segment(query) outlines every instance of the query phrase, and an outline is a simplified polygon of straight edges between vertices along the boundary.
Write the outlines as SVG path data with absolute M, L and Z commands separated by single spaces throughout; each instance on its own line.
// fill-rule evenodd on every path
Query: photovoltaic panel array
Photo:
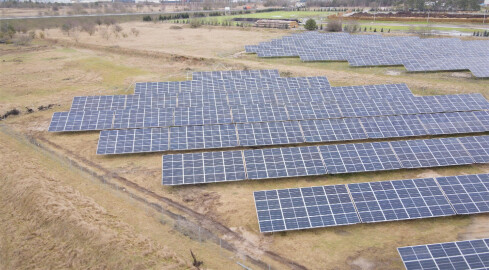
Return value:
M 348 99 L 332 103 L 298 103 L 285 105 L 257 104 L 234 106 L 214 106 L 192 107 L 162 108 L 128 109 L 111 111 L 95 110 L 78 110 L 66 112 L 58 112 L 53 115 L 49 130 L 55 132 L 130 128 L 157 127 L 236 123 L 305 120 L 375 116 L 419 114 L 445 112 L 474 111 L 489 110 L 489 102 L 481 94 L 464 94 L 461 95 L 433 96 L 391 99 L 360 99 L 356 102 Z M 429 124 L 430 118 L 424 121 Z
M 412 72 L 429 71 L 470 70 L 475 77 L 489 77 L 489 50 L 489 41 L 483 40 L 466 41 L 456 38 L 444 38 L 422 39 L 418 37 L 399 37 L 376 35 L 363 35 L 344 33 L 322 33 L 309 31 L 280 38 L 254 45 L 244 47 L 248 53 L 257 53 L 258 57 L 285 57 L 298 56 L 303 61 L 348 61 L 351 66 L 390 66 L 403 65 L 407 70 Z
M 454 215 L 455 212 L 449 203 L 433 178 L 428 178 L 424 179 L 416 179 L 380 182 L 374 182 L 354 184 L 347 184 L 360 217 L 361 222 L 366 223 L 400 220 L 446 216 Z
M 333 226 L 346 225 L 360 223 L 360 221 L 351 198 L 348 192 L 346 185 L 333 185 L 331 186 L 322 186 L 307 188 L 298 188 L 262 191 L 254 192 L 254 196 L 258 217 L 261 232 L 269 232 Z
M 489 197 L 480 197 L 487 192 L 488 174 L 480 174 L 478 175 L 465 175 L 449 177 L 450 182 L 445 181 L 448 177 L 399 180 L 324 186 L 260 191 L 254 192 L 254 196 L 260 230 L 262 232 L 271 232 L 325 227 L 363 223 L 369 223 L 449 216 L 460 214 L 471 214 L 489 212 L 487 208 Z M 460 192 L 461 182 L 467 179 L 472 180 L 464 185 L 479 188 L 481 184 L 483 188 L 477 195 L 474 189 L 470 195 Z M 459 198 L 464 198 L 466 205 L 461 206 Z M 464 211 L 460 212 L 456 209 L 474 209 L 470 212 Z M 476 206 L 476 202 L 481 207 Z M 470 201 L 466 198 L 470 197 Z
M 488 162 L 489 136 L 476 136 L 474 137 L 450 138 L 398 141 L 315 146 L 229 151 L 235 153 L 241 153 L 241 160 L 237 159 L 236 163 L 245 168 L 245 174 L 239 174 L 243 178 L 233 180 L 276 178 L 316 175 L 349 173 L 414 168 L 434 167 L 482 163 Z M 193 171 L 195 166 L 199 166 L 199 170 L 203 171 L 205 177 L 208 173 L 213 182 L 227 181 L 227 179 L 212 176 L 216 170 L 220 170 L 211 162 L 204 166 L 200 163 L 194 163 L 194 154 L 174 154 L 170 155 L 163 155 L 163 161 L 162 181 L 164 185 L 196 184 L 184 172 Z M 204 176 L 198 183 L 206 183 Z M 479 145 L 479 149 L 474 149 L 474 145 Z M 225 152 L 211 152 L 224 154 Z M 180 163 L 174 163 L 176 159 Z
M 255 203 L 261 232 L 270 232 L 314 228 L 354 224 L 422 218 L 454 215 L 455 213 L 439 188 L 433 178 L 415 179 L 328 186 L 261 191 L 254 192 Z
M 485 111 L 465 112 L 395 116 L 315 120 L 272 122 L 265 122 L 234 124 L 156 128 L 120 130 L 102 130 L 96 154 L 117 154 L 168 151 L 223 148 L 243 146 L 264 146 L 322 142 L 330 142 L 354 140 L 405 137 L 462 133 L 466 134 L 489 131 L 489 112 Z
M 401 247 L 397 249 L 407 270 L 422 270 L 435 269 L 439 270 L 448 269 L 460 270 L 469 269 L 489 269 L 489 239 L 482 239 L 459 241 L 424 245 Z
M 229 71 L 210 71 L 196 72 L 192 72 L 192 80 L 201 80 L 210 78 L 215 79 L 238 79 L 245 78 L 262 77 L 269 78 L 276 77 L 280 77 L 278 70 L 231 70 Z
M 408 87 L 404 84 L 368 85 L 344 87 L 330 87 L 325 77 L 323 82 L 319 83 L 307 82 L 293 86 L 287 85 L 283 86 L 279 85 L 244 85 L 243 89 L 235 89 L 238 85 L 224 89 L 211 85 L 199 85 L 205 89 L 179 92 L 173 88 L 163 92 L 152 88 L 143 93 L 138 93 L 131 95 L 92 96 L 74 97 L 70 111 L 116 110 L 129 109 L 154 108 L 199 107 L 212 105 L 216 106 L 235 106 L 255 104 L 263 104 L 284 105 L 292 103 L 309 103 L 313 102 L 340 103 L 350 102 L 357 103 L 367 99 L 390 99 L 401 100 L 414 98 Z M 316 77 L 303 77 L 309 80 Z M 414 101 L 418 101 L 424 99 L 415 98 Z M 281 78 L 289 80 L 298 78 Z M 434 103 L 447 102 L 441 100 Z M 455 100 L 449 102 L 461 102 Z

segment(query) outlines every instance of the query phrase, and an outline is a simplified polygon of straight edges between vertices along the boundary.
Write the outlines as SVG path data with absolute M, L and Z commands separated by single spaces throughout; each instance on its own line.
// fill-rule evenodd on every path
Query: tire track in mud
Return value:
M 193 210 L 171 199 L 158 194 L 139 185 L 103 167 L 98 164 L 78 155 L 75 153 L 47 139 L 41 135 L 33 136 L 21 134 L 8 128 L 4 125 L 0 130 L 12 137 L 18 140 L 23 137 L 32 145 L 61 159 L 68 159 L 74 166 L 83 171 L 90 174 L 112 188 L 129 187 L 166 205 L 178 210 L 197 221 L 197 226 L 200 226 L 220 239 L 224 243 L 223 248 L 235 253 L 243 254 L 252 263 L 264 269 L 268 269 L 269 265 L 260 259 L 254 258 L 257 254 L 250 255 L 249 250 L 258 250 L 264 255 L 272 260 L 288 267 L 291 269 L 305 270 L 308 268 L 300 264 L 271 251 L 263 250 L 246 239 L 223 224 Z M 134 199 L 170 216 L 174 220 L 181 219 L 189 221 L 186 217 L 172 212 L 159 204 L 154 203 L 135 193 L 130 193 L 127 189 L 124 191 Z M 58 153 L 39 143 L 41 142 L 64 152 L 67 156 L 62 156 Z M 111 178 L 119 182 L 122 186 L 112 183 L 106 182 L 107 178 Z M 231 239 L 226 241 L 214 233 L 217 232 Z M 235 243 L 238 242 L 243 243 L 245 248 L 239 248 Z M 98 174 L 93 169 L 103 172 L 105 175 Z M 67 157 L 73 157 L 83 165 L 78 164 L 77 161 Z

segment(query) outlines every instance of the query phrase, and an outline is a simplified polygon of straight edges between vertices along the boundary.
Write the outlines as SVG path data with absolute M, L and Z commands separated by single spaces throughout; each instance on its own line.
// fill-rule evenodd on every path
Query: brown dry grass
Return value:
M 282 36 L 283 32 L 271 29 L 250 29 L 211 27 L 190 28 L 186 26 L 182 29 L 177 31 L 169 28 L 173 25 L 168 23 L 138 22 L 120 24 L 126 33 L 132 28 L 138 29 L 140 33 L 137 37 L 130 34 L 127 38 L 111 36 L 109 40 L 105 39 L 98 33 L 90 37 L 87 33 L 80 33 L 80 38 L 84 43 L 105 46 L 115 46 L 142 51 L 148 51 L 159 52 L 200 57 L 217 57 L 228 56 L 239 50 L 243 50 L 243 44 L 252 44 L 272 38 Z M 65 35 L 58 29 L 47 31 L 47 37 L 62 40 L 73 40 L 73 38 Z
M 171 30 L 169 24 L 135 23 L 122 25 L 125 30 L 136 26 L 141 32 L 139 38 L 116 39 L 107 41 L 96 37 L 83 37 L 78 44 L 73 44 L 64 48 L 58 45 L 49 45 L 37 51 L 22 52 L 8 47 L 4 49 L 9 52 L 0 57 L 0 65 L 7 68 L 7 73 L 0 75 L 0 96 L 5 102 L 0 103 L 0 110 L 55 102 L 62 105 L 55 110 L 67 110 L 74 95 L 86 95 L 131 93 L 131 82 L 138 80 L 184 80 L 189 70 L 206 70 L 236 68 L 278 68 L 281 72 L 288 71 L 295 76 L 328 76 L 334 85 L 351 85 L 377 83 L 406 83 L 418 94 L 438 94 L 480 92 L 489 97 L 489 86 L 486 81 L 472 78 L 453 76 L 449 73 L 406 74 L 402 68 L 349 68 L 346 63 L 303 63 L 296 59 L 258 59 L 253 55 L 238 55 L 245 44 L 253 44 L 287 32 L 260 30 L 256 32 L 215 28 Z M 387 172 L 279 180 L 253 181 L 173 188 L 161 186 L 161 154 L 110 156 L 95 156 L 98 133 L 53 134 L 46 132 L 52 112 L 39 112 L 8 119 L 2 123 L 21 133 L 48 140 L 60 146 L 52 149 L 76 160 L 90 160 L 146 189 L 171 199 L 224 224 L 240 234 L 258 248 L 252 250 L 246 245 L 242 245 L 242 252 L 248 252 L 259 258 L 270 261 L 262 252 L 268 250 L 313 269 L 355 269 L 358 264 L 373 264 L 374 269 L 397 269 L 402 266 L 394 248 L 400 246 L 453 240 L 468 237 L 472 230 L 477 230 L 477 236 L 489 236 L 488 227 L 477 225 L 487 223 L 489 217 L 484 215 L 474 218 L 458 217 L 350 226 L 264 235 L 259 232 L 251 193 L 257 190 L 421 177 L 428 175 L 450 175 L 489 172 L 489 166 L 485 165 Z M 99 187 L 80 178 L 80 181 L 65 181 L 64 186 L 79 190 L 91 189 L 84 196 L 93 198 L 94 202 L 110 208 L 113 215 L 134 227 L 143 235 L 162 245 L 166 245 L 177 253 L 179 257 L 188 257 L 188 248 L 196 242 L 175 232 L 155 234 L 160 225 L 145 225 L 151 218 L 142 216 L 136 221 L 124 209 L 125 205 L 119 201 L 107 205 Z M 52 29 L 48 38 L 64 41 L 71 39 Z M 211 257 L 220 251 L 212 245 L 198 251 Z M 215 260 L 214 268 L 230 268 L 235 262 Z M 25 179 L 40 179 L 32 170 L 27 170 Z M 73 197 L 52 191 L 52 197 L 69 198 Z M 187 58 L 175 58 L 167 55 L 181 53 Z M 24 158 L 14 165 L 30 163 Z M 11 183 L 6 190 L 17 190 Z M 10 156 L 2 152 L 2 161 Z M 41 212 L 48 219 L 51 212 Z M 279 269 L 284 265 L 271 263 Z M 193 57 L 203 58 L 199 60 L 187 60 Z M 47 171 L 45 167 L 39 167 L 38 171 Z M 103 221 L 108 217 L 101 215 L 99 219 Z M 59 170 L 52 167 L 52 174 Z M 42 187 L 32 186 L 33 191 Z M 391 76 L 393 70 L 399 75 Z
M 23 151 L 12 151 L 12 140 L 2 134 L 0 144 L 2 151 L 2 163 L 0 167 L 3 176 L 0 182 L 0 239 L 0 269 L 11 269 L 53 268 L 60 269 L 74 268 L 111 269 L 142 269 L 153 268 L 184 269 L 189 266 L 172 251 L 138 233 L 119 218 L 109 213 L 90 197 L 85 196 L 75 189 L 62 183 L 56 177 L 56 172 L 49 171 L 36 156 L 28 155 Z

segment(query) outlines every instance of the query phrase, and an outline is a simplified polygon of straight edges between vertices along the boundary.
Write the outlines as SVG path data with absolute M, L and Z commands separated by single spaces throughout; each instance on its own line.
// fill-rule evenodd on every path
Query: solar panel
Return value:
M 110 129 L 113 125 L 114 111 L 72 111 L 68 112 L 58 112 L 54 113 L 48 130 L 54 132 L 72 131 L 93 130 Z
M 211 106 L 209 107 L 180 107 L 175 109 L 174 118 L 174 124 L 177 126 L 194 125 L 198 125 L 221 124 L 232 123 L 231 115 L 229 107 L 225 106 Z
M 248 179 L 253 179 L 276 178 L 302 176 L 326 174 L 326 170 L 319 153 L 317 147 L 296 147 L 292 148 L 279 148 L 267 149 L 245 150 L 243 151 L 247 174 Z
M 328 173 L 333 174 L 358 172 L 386 170 L 400 169 L 401 166 L 390 146 L 388 142 L 379 142 L 375 143 L 351 144 L 327 145 L 319 146 L 320 151 L 327 169 Z
M 170 127 L 170 148 L 162 148 L 161 144 L 167 145 L 167 138 L 162 138 L 161 142 L 156 139 L 149 140 L 150 144 L 155 146 L 152 151 L 184 150 L 195 149 L 224 148 L 242 146 L 277 145 L 293 144 L 308 142 L 326 142 L 356 140 L 370 138 L 385 138 L 430 135 L 438 135 L 434 132 L 428 133 L 421 125 L 416 115 L 407 115 L 403 116 L 393 116 L 357 118 L 273 122 L 264 122 L 216 125 Z M 466 164 L 473 162 L 468 153 L 456 140 L 447 139 L 431 146 L 430 152 L 439 156 L 438 161 L 445 165 L 439 166 Z M 433 119 L 442 119 L 446 120 L 461 129 L 465 129 L 465 133 L 488 131 L 489 125 L 480 124 L 480 119 L 489 116 L 488 114 L 482 114 L 475 116 L 474 112 L 458 112 L 456 113 L 446 113 L 447 117 L 437 117 Z M 143 126 L 159 126 L 159 118 L 164 118 L 171 113 L 156 111 L 152 117 L 150 111 L 146 111 Z M 395 143 L 396 147 L 400 152 L 401 159 L 414 154 L 409 146 L 405 145 L 402 147 Z M 393 130 L 383 133 L 376 123 L 385 122 L 387 118 L 392 125 Z M 467 145 L 467 150 L 474 152 L 485 152 L 477 141 Z M 59 121 L 54 118 L 63 115 L 58 113 L 53 118 L 51 129 L 55 130 L 59 128 L 63 130 L 64 126 L 58 127 L 57 123 L 65 123 L 66 119 Z M 104 151 L 105 144 L 101 144 L 97 153 L 110 154 L 118 154 L 119 152 Z M 134 144 L 144 144 L 147 140 L 143 137 L 135 137 Z M 137 148 L 132 152 L 120 152 L 126 153 L 148 152 L 147 149 Z M 120 124 L 118 119 L 117 126 L 108 124 L 107 128 L 121 128 Z M 130 120 L 128 116 L 125 120 L 125 127 L 129 126 Z M 446 154 L 446 147 L 451 149 L 451 154 Z M 111 140 L 118 140 L 116 136 L 107 143 L 116 143 Z M 446 134 L 441 129 L 439 134 Z M 141 126 L 141 121 L 135 123 Z M 402 160 L 409 164 L 409 160 Z M 102 138 L 102 142 L 108 138 Z M 123 116 L 118 116 L 119 120 Z M 415 167 L 420 165 L 415 163 Z
M 210 71 L 192 72 L 192 80 L 202 80 L 210 78 L 223 79 L 245 78 L 246 77 L 280 77 L 278 70 L 233 70 L 231 71 Z
M 468 214 L 489 212 L 489 174 L 479 174 L 477 175 L 466 175 L 437 178 L 437 181 L 453 206 L 457 214 Z
M 242 155 L 242 151 L 227 151 L 225 152 L 214 152 L 194 153 L 167 155 L 163 155 L 163 167 L 162 172 L 164 185 L 173 185 L 192 184 L 244 180 L 246 178 Z
M 165 151 L 169 150 L 169 144 L 168 142 L 169 128 L 151 128 L 149 129 L 112 130 L 105 130 L 101 131 L 97 150 L 97 154 L 116 154 L 135 153 L 152 152 Z
M 446 134 L 474 132 L 481 132 L 487 130 L 489 119 L 488 112 L 469 112 L 475 109 L 482 109 L 486 107 L 481 103 L 489 103 L 479 95 L 463 95 L 401 98 L 378 100 L 358 97 L 358 100 L 342 99 L 327 102 L 297 103 L 284 105 L 270 104 L 251 104 L 235 106 L 231 108 L 221 101 L 226 98 L 208 94 L 210 96 L 190 94 L 191 99 L 197 98 L 201 106 L 191 107 L 169 107 L 154 105 L 150 98 L 147 105 L 142 105 L 143 96 L 136 100 L 128 97 L 124 106 L 125 110 L 110 110 L 113 106 L 100 105 L 101 97 L 99 97 L 97 105 L 87 105 L 87 108 L 98 108 L 99 110 L 79 110 L 82 103 L 82 97 L 75 98 L 79 104 L 76 110 L 53 115 L 50 131 L 70 131 L 151 127 L 237 123 L 344 118 L 339 120 L 331 120 L 336 126 L 335 131 L 347 130 L 339 133 L 343 135 L 349 135 L 354 139 L 363 138 L 366 131 L 369 138 L 375 138 L 420 135 L 421 127 L 425 128 L 429 134 Z M 386 116 L 394 114 L 398 116 L 362 119 L 362 126 L 352 122 L 358 121 L 349 118 L 372 116 Z M 444 98 L 445 102 L 439 109 L 429 100 L 435 97 L 438 101 Z M 113 96 L 106 99 L 105 105 L 116 100 Z M 455 112 L 450 114 L 426 114 L 424 113 L 439 112 Z M 351 132 L 352 128 L 347 124 L 354 124 L 355 131 Z M 155 99 L 157 104 L 167 101 Z M 253 94 L 247 93 L 244 96 L 253 97 Z M 407 114 L 419 114 L 410 118 Z
M 257 53 L 258 57 L 284 57 L 297 56 L 303 61 L 348 61 L 351 66 L 379 66 L 402 65 L 409 71 L 471 70 L 476 77 L 489 77 L 489 69 L 485 63 L 489 62 L 489 53 L 483 49 L 489 46 L 489 41 L 464 41 L 452 39 L 420 39 L 416 37 L 395 37 L 364 35 L 352 35 L 345 33 L 316 33 L 307 32 L 284 37 L 266 42 L 262 42 L 255 46 L 245 46 L 246 51 L 250 53 Z
M 337 185 L 333 186 L 323 186 L 308 188 L 298 188 L 277 190 L 261 191 L 254 192 L 255 203 L 261 232 L 270 232 L 291 230 L 313 228 L 355 224 L 360 222 L 352 202 L 345 185 Z
M 343 119 L 334 119 L 316 120 L 312 120 L 300 121 L 301 126 L 303 131 L 306 142 L 319 142 L 338 141 L 353 140 L 366 139 L 367 137 L 360 123 L 359 119 L 353 118 L 347 118 Z
M 462 137 L 458 138 L 463 145 L 463 146 L 471 156 L 475 163 L 485 163 L 489 162 L 489 136 L 479 136 L 475 137 Z
M 280 178 L 285 177 L 359 172 L 389 170 L 405 168 L 420 168 L 478 163 L 489 158 L 486 148 L 482 148 L 483 152 L 467 150 L 467 145 L 474 148 L 474 144 L 485 145 L 489 143 L 489 136 L 479 136 L 477 137 L 447 138 L 439 139 L 415 140 L 386 142 L 364 143 L 314 146 L 247 150 L 242 152 L 246 169 L 246 179 Z M 165 167 L 165 154 L 163 162 L 164 168 L 173 168 L 169 165 Z M 215 153 L 227 153 L 225 152 L 211 152 Z
M 253 122 L 259 122 L 282 121 L 289 120 L 286 111 L 284 107 L 268 105 L 263 105 L 258 105 L 238 106 L 232 108 L 233 121 L 236 123 Z
M 409 270 L 420 269 L 430 269 L 485 269 L 489 268 L 489 239 L 479 239 L 477 240 L 471 240 L 433 244 L 413 246 L 403 247 L 397 248 L 405 267 Z
M 195 126 L 170 127 L 170 150 L 206 149 L 217 148 L 235 147 L 238 146 L 238 142 L 234 125 L 230 124 L 226 125 L 217 125 Z
M 456 138 L 445 138 L 441 139 L 418 140 L 404 141 L 396 141 L 390 143 L 394 150 L 394 151 L 401 163 L 403 168 L 412 168 L 431 167 L 455 165 L 470 164 L 474 162 L 470 154 L 465 149 L 462 143 Z
M 273 145 L 299 143 L 303 143 L 304 141 L 299 122 L 295 121 L 288 122 L 274 122 L 252 123 L 237 124 L 236 126 L 239 138 L 239 145 L 244 146 Z
M 474 213 L 487 212 L 489 208 L 487 197 L 489 185 L 489 174 L 431 178 L 399 180 L 313 187 L 260 191 L 254 192 L 255 203 L 261 232 L 270 232 L 334 226 L 353 224 L 438 217 Z
M 433 217 L 455 215 L 454 211 L 442 192 L 433 178 L 426 178 L 424 179 L 415 179 L 354 184 L 348 184 L 348 188 L 351 194 L 362 223 L 378 222 Z

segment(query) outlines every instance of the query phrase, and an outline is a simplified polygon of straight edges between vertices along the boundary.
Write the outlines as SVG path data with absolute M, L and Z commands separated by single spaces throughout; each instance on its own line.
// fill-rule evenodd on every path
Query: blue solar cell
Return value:
M 283 121 L 288 120 L 287 112 L 284 107 L 265 104 L 256 105 L 238 106 L 232 108 L 233 122 L 235 123 L 258 122 L 279 121 Z
M 268 149 L 246 150 L 243 151 L 245 160 L 247 175 L 249 179 L 275 178 L 299 176 L 316 175 L 326 174 L 326 171 L 320 155 L 316 147 L 296 147 L 294 148 L 280 148 Z
M 416 37 L 390 37 L 366 35 L 352 35 L 341 33 L 308 33 L 287 36 L 267 42 L 263 42 L 255 46 L 245 46 L 247 53 L 257 53 L 258 57 L 285 57 L 298 56 L 304 61 L 348 61 L 351 66 L 361 66 L 404 65 L 408 71 L 470 70 L 476 77 L 489 77 L 489 69 L 485 63 L 489 61 L 489 54 L 483 50 L 489 46 L 487 41 L 467 41 L 440 39 L 420 39 Z
M 347 184 L 362 222 L 366 223 L 421 218 L 456 215 L 450 204 L 446 199 L 433 178 L 419 179 L 378 182 L 373 182 L 357 184 Z
M 313 228 L 345 225 L 359 223 L 359 219 L 345 185 L 335 185 L 333 186 L 322 186 L 316 187 L 261 191 L 254 192 L 255 203 L 261 232 L 270 232 Z
M 336 145 L 329 145 L 319 146 L 320 151 L 328 172 L 332 174 L 371 171 L 386 170 L 399 169 L 401 166 L 395 155 L 387 142 L 383 142 L 379 143 L 348 144 Z
M 416 269 L 457 269 L 487 269 L 489 266 L 489 249 L 486 243 L 487 239 L 479 239 L 475 240 L 472 240 L 434 244 L 416 246 L 402 247 L 398 248 L 398 251 L 407 270 Z
M 242 180 L 246 179 L 246 176 L 241 151 L 227 151 L 225 152 L 215 152 L 195 153 L 168 155 L 163 155 L 163 185 L 173 185 L 192 184 Z
M 467 214 L 489 212 L 489 174 L 480 174 L 478 175 L 455 176 L 449 177 L 441 177 L 436 179 L 439 184 L 457 213 L 458 214 Z
M 477 136 L 475 137 L 461 137 L 457 139 L 459 140 L 475 162 L 476 163 L 485 163 L 489 162 L 489 136 Z
M 304 140 L 299 123 L 295 121 L 289 122 L 277 122 L 249 123 L 237 124 L 236 126 L 239 138 L 239 144 L 242 146 L 271 145 L 289 144 L 296 143 L 302 143 Z

